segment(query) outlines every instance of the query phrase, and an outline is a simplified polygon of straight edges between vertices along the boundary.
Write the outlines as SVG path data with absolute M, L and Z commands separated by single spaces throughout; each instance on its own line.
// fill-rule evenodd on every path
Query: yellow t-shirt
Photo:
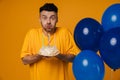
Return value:
M 30 65 L 31 80 L 70 80 L 74 79 L 72 78 L 73 76 L 71 72 L 72 72 L 72 69 L 68 67 L 69 64 L 58 59 L 54 57 L 50 58 L 45 58 L 35 63 Z M 52 46 L 56 46 L 60 52 L 61 54 L 72 53 L 70 54 L 75 54 L 79 53 L 80 50 L 77 47 L 74 42 L 73 38 L 71 34 L 67 29 L 59 27 L 57 27 L 56 31 L 52 36 L 51 34 L 50 41 L 50 45 Z M 23 48 L 22 46 L 21 58 L 28 54 L 31 55 L 33 55 L 39 52 L 40 48 L 43 46 L 47 46 L 48 44 L 48 37 L 43 34 L 42 29 L 43 28 L 38 28 L 40 29 L 31 29 L 27 34 L 24 41 Z

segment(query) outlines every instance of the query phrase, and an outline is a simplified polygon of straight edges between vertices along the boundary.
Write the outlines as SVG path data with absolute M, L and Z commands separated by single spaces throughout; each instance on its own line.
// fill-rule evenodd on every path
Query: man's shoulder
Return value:
M 63 27 L 57 27 L 57 31 L 62 32 L 69 32 L 69 30 L 67 28 Z

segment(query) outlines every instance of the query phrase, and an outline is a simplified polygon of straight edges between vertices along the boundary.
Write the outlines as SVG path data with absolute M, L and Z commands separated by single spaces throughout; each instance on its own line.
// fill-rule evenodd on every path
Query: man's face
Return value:
M 57 21 L 58 20 L 57 13 L 53 11 L 45 11 L 45 10 L 41 12 L 40 15 L 40 21 L 44 30 L 49 33 L 53 32 L 55 29 Z

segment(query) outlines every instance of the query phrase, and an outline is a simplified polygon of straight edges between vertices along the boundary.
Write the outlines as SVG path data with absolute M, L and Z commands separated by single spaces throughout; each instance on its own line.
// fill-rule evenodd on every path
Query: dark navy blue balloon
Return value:
M 74 32 L 74 38 L 75 42 L 79 49 L 80 48 L 82 50 L 91 50 L 96 52 L 97 50 L 98 52 L 99 42 L 101 37 L 103 33 L 103 28 L 99 22 L 94 19 L 90 18 L 85 18 L 81 20 L 80 20 L 76 26 Z
M 115 3 L 117 4 L 114 4 L 108 7 L 104 12 L 102 18 L 102 24 L 105 32 L 106 31 L 110 29 L 113 28 L 120 26 L 120 3 Z
M 113 69 L 117 69 L 120 68 L 120 27 L 115 27 L 117 28 L 113 28 L 105 32 L 100 41 L 100 52 L 101 56 L 106 64 L 111 68 Z
M 103 60 L 94 52 L 90 50 L 84 50 L 78 54 L 75 58 L 73 62 L 72 68 L 73 70 L 74 75 L 76 79 L 77 80 L 103 80 L 105 71 L 104 66 Z

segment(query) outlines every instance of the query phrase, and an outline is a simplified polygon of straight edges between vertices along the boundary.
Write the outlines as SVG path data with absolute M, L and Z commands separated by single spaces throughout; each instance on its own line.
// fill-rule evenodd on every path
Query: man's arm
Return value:
M 72 62 L 75 57 L 75 55 L 73 54 L 59 54 L 55 56 L 57 57 L 57 58 L 63 61 L 68 62 Z
M 26 55 L 26 56 L 22 58 L 22 62 L 26 65 L 27 64 L 31 64 L 36 62 L 42 59 L 43 56 L 38 54 L 34 54 L 36 55 Z

